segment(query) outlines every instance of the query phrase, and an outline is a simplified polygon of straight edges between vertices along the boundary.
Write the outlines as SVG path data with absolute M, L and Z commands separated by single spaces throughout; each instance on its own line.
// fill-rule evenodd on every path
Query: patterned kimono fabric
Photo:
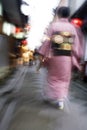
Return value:
M 38 52 L 45 57 L 47 57 L 48 58 L 46 63 L 47 71 L 48 69 L 47 78 L 47 85 L 43 88 L 44 97 L 50 100 L 58 101 L 59 100 L 64 100 L 68 95 L 70 82 L 71 80 L 71 76 L 72 66 L 76 66 L 79 70 L 80 69 L 79 62 L 78 64 L 78 59 L 82 57 L 82 55 L 81 44 L 75 27 L 69 22 L 68 23 L 68 19 L 63 19 L 63 18 L 59 20 L 55 22 L 54 22 L 49 26 L 47 35 L 50 39 L 50 40 L 43 42 L 42 46 L 39 48 Z M 50 58 L 49 56 L 50 54 Z

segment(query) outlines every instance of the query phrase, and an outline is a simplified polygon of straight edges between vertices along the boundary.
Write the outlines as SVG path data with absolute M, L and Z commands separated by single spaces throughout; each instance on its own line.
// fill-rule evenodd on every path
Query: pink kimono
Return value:
M 80 40 L 77 33 L 76 28 L 67 20 L 69 19 L 63 19 L 63 18 L 59 20 L 55 22 L 54 22 L 50 25 L 48 29 L 47 36 L 50 38 L 53 32 L 58 31 L 66 31 L 70 32 L 75 36 L 72 48 L 72 56 L 55 56 L 52 54 L 52 50 L 50 44 L 52 43 L 49 40 L 44 42 L 41 47 L 40 47 L 38 52 L 42 55 L 48 58 L 46 66 L 48 71 L 47 80 L 47 85 L 44 89 L 44 95 L 49 99 L 54 100 L 58 100 L 66 98 L 68 94 L 69 88 L 71 77 L 71 73 L 72 67 L 73 65 L 80 69 L 79 62 L 78 64 L 79 59 L 83 56 L 83 52 L 82 47 L 83 43 L 81 46 Z

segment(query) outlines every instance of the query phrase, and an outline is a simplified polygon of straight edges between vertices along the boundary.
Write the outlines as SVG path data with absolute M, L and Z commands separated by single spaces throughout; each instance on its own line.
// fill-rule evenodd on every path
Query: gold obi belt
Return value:
M 72 47 L 73 39 L 73 35 L 69 32 L 56 32 L 52 35 L 51 40 L 51 47 L 53 51 L 54 56 L 63 55 L 67 56 L 71 56 Z

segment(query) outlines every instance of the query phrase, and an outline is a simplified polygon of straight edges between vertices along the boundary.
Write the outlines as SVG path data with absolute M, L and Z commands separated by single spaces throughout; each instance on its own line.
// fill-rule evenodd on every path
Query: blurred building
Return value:
M 73 1 L 69 1 L 72 2 L 69 4 L 73 6 L 72 7 L 70 6 L 72 10 L 73 13 L 72 14 L 71 19 L 77 19 L 77 18 L 81 20 L 82 21 L 82 25 L 80 27 L 82 32 L 83 32 L 85 40 L 85 44 L 84 47 L 85 45 L 84 50 L 83 65 L 84 67 L 84 76 L 83 77 L 84 81 L 86 81 L 87 83 L 87 0 L 82 0 L 84 1 L 80 0 L 81 1 L 77 0 L 75 4 L 75 1 L 73 0 Z
M 15 48 L 17 47 L 17 40 L 20 44 L 20 41 L 26 38 L 28 34 L 29 29 L 28 25 L 29 21 L 29 16 L 24 14 L 21 10 L 21 5 L 24 5 L 27 3 L 22 4 L 24 3 L 23 2 L 22 0 L 11 0 L 7 1 L 5 0 L 1 0 L 0 3 L 0 76 L 1 78 L 9 72 L 9 70 L 10 70 L 16 67 L 17 63 L 16 65 L 16 60 L 18 56 L 18 55 Z

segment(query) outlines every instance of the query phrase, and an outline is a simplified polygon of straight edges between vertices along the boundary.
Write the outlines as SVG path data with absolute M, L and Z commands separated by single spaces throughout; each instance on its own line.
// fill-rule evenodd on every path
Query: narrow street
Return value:
M 86 88 L 87 84 L 81 82 L 77 80 L 78 81 L 73 81 L 71 82 L 69 98 L 66 100 L 65 105 L 65 109 L 63 110 L 58 110 L 54 107 L 44 103 L 42 97 L 42 88 L 45 87 L 46 79 L 46 71 L 44 68 L 40 69 L 40 72 L 36 73 L 36 68 L 35 66 L 31 67 L 27 66 L 23 66 L 18 69 L 18 70 L 12 77 L 8 83 L 4 88 L 0 90 L 0 97 L 1 95 L 0 102 L 0 130 L 87 130 L 86 120 L 87 118 L 87 90 Z
M 46 0 L 40 1 L 42 0 L 0 0 L 0 130 L 87 130 L 87 0 L 56 0 L 52 1 Z M 38 71 L 37 67 L 41 59 L 43 65 L 47 65 L 49 71 L 49 81 L 51 90 L 52 91 L 48 94 L 55 97 L 58 96 L 62 99 L 62 95 L 67 96 L 63 94 L 68 91 L 66 90 L 68 89 L 63 87 L 67 84 L 70 77 L 71 71 L 71 67 L 81 69 L 81 73 L 77 70 L 73 70 L 72 74 L 72 78 L 70 83 L 69 94 L 67 98 L 64 102 L 64 110 L 63 108 L 63 103 L 60 99 L 60 110 L 55 106 L 50 103 L 45 102 L 43 96 L 43 92 L 47 84 L 47 70 L 43 67 Z M 65 92 L 60 92 L 61 88 L 65 89 Z M 65 82 L 61 86 L 61 79 Z M 54 81 L 59 80 L 59 85 Z M 59 94 L 57 95 L 57 91 Z

